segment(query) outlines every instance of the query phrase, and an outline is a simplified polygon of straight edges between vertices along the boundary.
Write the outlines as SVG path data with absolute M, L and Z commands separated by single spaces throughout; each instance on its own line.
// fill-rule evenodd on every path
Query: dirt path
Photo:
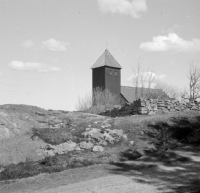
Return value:
M 104 165 L 92 166 L 85 168 L 72 169 L 58 173 L 50 174 L 44 174 L 30 178 L 18 180 L 8 183 L 0 182 L 0 193 L 66 193 L 130 193 L 157 193 L 172 192 L 176 193 L 183 192 L 191 193 L 200 190 L 200 148 L 188 146 L 186 147 L 177 149 L 177 150 L 169 152 L 164 156 L 158 160 L 155 154 L 148 157 L 144 158 L 139 161 L 132 161 L 110 165 Z
M 107 176 L 83 182 L 76 183 L 71 185 L 63 186 L 58 187 L 50 190 L 43 190 L 39 192 L 42 193 L 90 193 L 153 193 L 162 192 L 157 189 L 160 187 L 156 186 L 147 184 L 140 184 L 136 181 L 129 177 L 118 175 L 110 175 L 108 176 Z

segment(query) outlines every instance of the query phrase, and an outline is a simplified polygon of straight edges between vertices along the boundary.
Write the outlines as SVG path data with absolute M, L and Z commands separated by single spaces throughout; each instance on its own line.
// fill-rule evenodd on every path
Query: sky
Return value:
M 187 74 L 191 61 L 200 61 L 200 0 L 16 0 L 0 0 L 0 104 L 23 104 L 32 105 L 48 109 L 54 109 L 74 111 L 79 99 L 92 91 L 92 72 L 91 67 L 107 48 L 122 67 L 121 74 L 121 85 L 126 86 L 132 86 L 131 77 L 139 61 L 144 69 L 148 72 L 153 72 L 158 79 L 170 85 L 182 88 L 186 87 L 188 83 Z

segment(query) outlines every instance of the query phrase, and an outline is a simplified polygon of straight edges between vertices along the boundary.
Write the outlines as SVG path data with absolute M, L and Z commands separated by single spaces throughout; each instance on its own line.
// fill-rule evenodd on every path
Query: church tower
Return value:
M 94 64 L 91 68 L 92 70 L 92 86 L 93 90 L 97 88 L 100 88 L 104 90 L 107 89 L 113 94 L 120 96 L 121 90 L 121 68 L 122 68 L 119 63 L 118 63 L 107 49 L 105 51 L 100 57 Z

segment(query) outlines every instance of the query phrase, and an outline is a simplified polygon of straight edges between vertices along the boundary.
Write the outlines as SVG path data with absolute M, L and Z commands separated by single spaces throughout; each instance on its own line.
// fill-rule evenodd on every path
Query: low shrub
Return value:
M 36 136 L 43 140 L 45 142 L 53 145 L 57 145 L 61 143 L 68 142 L 66 141 L 72 140 L 74 139 L 72 134 L 64 128 L 59 128 L 61 129 L 57 128 L 55 131 L 55 129 L 45 128 L 33 128 L 33 134 L 32 138 L 34 138 Z
M 108 89 L 104 90 L 100 88 L 95 88 L 91 94 L 87 94 L 82 98 L 79 97 L 78 102 L 77 106 L 76 104 L 76 109 L 79 111 L 87 112 L 89 113 L 98 114 L 108 109 L 112 109 L 115 105 L 119 105 L 121 103 L 120 98 L 120 97 L 114 94 L 112 94 Z

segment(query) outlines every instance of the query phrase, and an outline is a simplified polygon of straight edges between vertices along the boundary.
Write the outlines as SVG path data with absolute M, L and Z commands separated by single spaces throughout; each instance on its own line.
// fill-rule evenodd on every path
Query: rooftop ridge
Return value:
M 93 65 L 91 68 L 92 69 L 101 67 L 106 66 L 110 67 L 117 68 L 121 69 L 122 67 L 120 65 L 112 55 L 106 47 L 106 50 L 104 52 Z

